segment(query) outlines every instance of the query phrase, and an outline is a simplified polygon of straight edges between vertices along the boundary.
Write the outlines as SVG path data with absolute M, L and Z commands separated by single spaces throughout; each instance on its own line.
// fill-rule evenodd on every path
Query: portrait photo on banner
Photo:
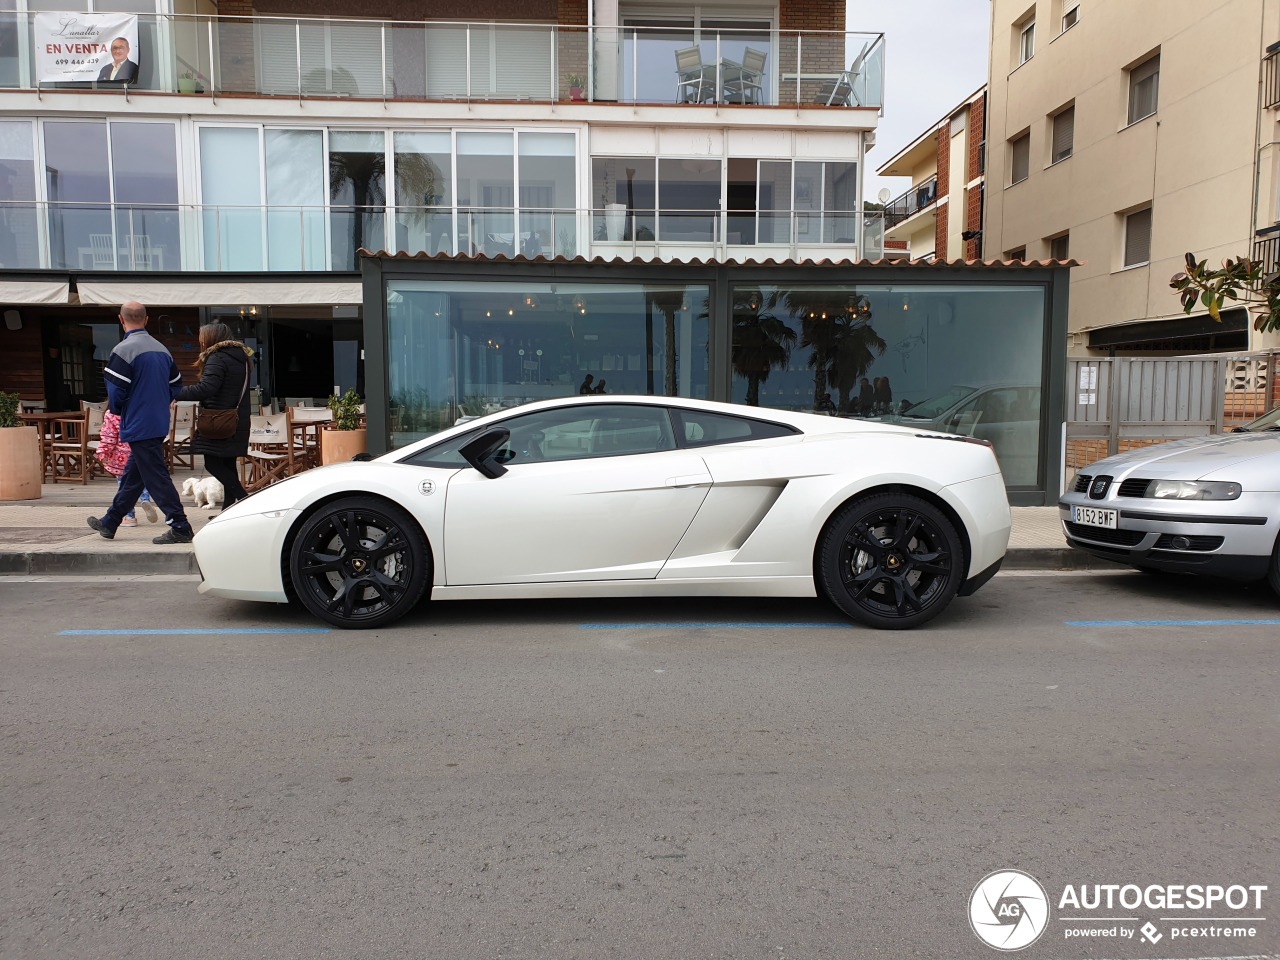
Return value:
M 138 82 L 141 62 L 138 35 L 138 17 L 133 14 L 66 12 L 37 13 L 34 19 L 34 46 L 37 83 L 83 83 L 134 84 Z

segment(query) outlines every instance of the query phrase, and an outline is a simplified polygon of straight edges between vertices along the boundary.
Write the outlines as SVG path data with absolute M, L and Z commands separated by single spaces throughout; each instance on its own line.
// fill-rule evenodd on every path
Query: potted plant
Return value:
M 203 79 L 203 74 L 188 70 L 180 75 L 177 82 L 179 92 L 184 94 L 199 93 L 204 92 Z
M 579 101 L 585 100 L 584 87 L 585 82 L 583 77 L 575 73 L 566 74 L 566 83 L 570 89 L 570 100 Z
M 40 437 L 36 427 L 23 425 L 18 418 L 19 395 L 0 392 L 0 501 L 38 499 L 42 494 L 43 467 Z
M 360 423 L 362 414 L 360 410 L 361 400 L 354 390 L 349 390 L 341 397 L 330 395 L 328 405 L 334 416 L 329 429 L 320 432 L 321 460 L 322 465 L 351 460 L 355 456 L 367 451 L 367 431 Z

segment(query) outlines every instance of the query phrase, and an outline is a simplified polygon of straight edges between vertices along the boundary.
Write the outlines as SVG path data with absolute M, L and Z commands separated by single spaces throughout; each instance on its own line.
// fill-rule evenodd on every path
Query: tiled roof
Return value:
M 362 256 L 387 260 L 469 263 L 544 263 L 586 265 L 633 265 L 674 263 L 701 266 L 711 266 L 727 263 L 739 265 L 841 267 L 889 267 L 897 269 L 927 270 L 945 268 L 994 269 L 1036 269 L 1079 266 L 1084 262 L 1073 259 L 1059 260 L 1005 260 L 957 259 L 951 260 L 891 258 L 848 260 L 796 260 L 769 258 L 748 258 L 730 261 L 693 259 L 682 261 L 660 261 L 649 258 L 597 257 L 529 257 L 522 255 L 511 257 L 500 254 L 492 257 L 439 254 L 373 251 L 362 248 L 357 252 Z

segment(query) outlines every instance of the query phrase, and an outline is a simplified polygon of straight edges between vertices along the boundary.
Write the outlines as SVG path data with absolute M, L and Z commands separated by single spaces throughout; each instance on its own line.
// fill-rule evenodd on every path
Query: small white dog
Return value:
M 214 476 L 200 478 L 189 478 L 183 482 L 182 493 L 193 497 L 195 505 L 204 509 L 213 509 L 215 505 L 224 502 L 224 487 Z

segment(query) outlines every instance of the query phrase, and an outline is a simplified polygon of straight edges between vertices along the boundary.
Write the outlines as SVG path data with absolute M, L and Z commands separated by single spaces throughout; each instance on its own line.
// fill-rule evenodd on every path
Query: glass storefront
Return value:
M 990 440 L 994 445 L 1009 486 L 1037 484 L 1042 413 L 1041 384 L 1044 350 L 1044 290 L 1038 286 L 966 285 L 734 285 L 732 289 L 732 400 L 740 403 L 902 423 Z
M 387 283 L 388 382 L 391 444 L 396 447 L 449 427 L 460 417 L 481 415 L 530 401 L 585 393 L 708 396 L 708 285 L 700 284 L 487 281 L 392 280 Z

